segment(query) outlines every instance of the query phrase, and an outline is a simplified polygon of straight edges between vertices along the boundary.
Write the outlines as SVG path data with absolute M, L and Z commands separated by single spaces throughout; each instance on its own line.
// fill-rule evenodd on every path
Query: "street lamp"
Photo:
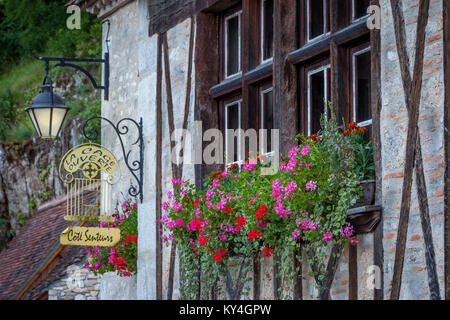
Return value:
M 33 100 L 31 105 L 25 109 L 30 117 L 36 132 L 41 139 L 57 139 L 63 123 L 70 108 L 65 106 L 62 98 L 58 95 L 53 93 L 53 83 L 49 73 L 50 62 L 58 62 L 52 67 L 70 67 L 79 71 L 87 76 L 95 89 L 100 89 L 104 90 L 104 99 L 108 101 L 109 89 L 109 49 L 108 44 L 109 40 L 106 40 L 106 51 L 103 59 L 81 58 L 51 57 L 35 57 L 45 62 L 45 68 L 46 72 L 43 83 L 41 92 Z M 143 198 L 143 162 L 144 155 L 143 148 L 143 122 L 141 117 L 138 122 L 130 118 L 124 118 L 120 120 L 115 124 L 106 118 L 94 116 L 85 121 L 82 130 L 83 135 L 86 139 L 91 141 L 96 139 L 100 133 L 95 130 L 87 131 L 87 125 L 90 121 L 97 120 L 102 120 L 110 124 L 117 134 L 124 157 L 124 162 L 137 182 L 137 186 L 131 186 L 128 191 L 131 197 L 139 197 L 142 204 Z M 131 150 L 127 150 L 122 137 L 129 133 L 129 129 L 126 123 L 130 123 L 136 127 L 137 131 L 137 139 L 132 145 L 138 145 L 138 155 L 137 159 L 131 156 Z M 94 78 L 87 69 L 77 63 L 100 63 L 104 66 L 103 73 L 103 85 L 97 83 Z M 105 20 L 108 24 L 107 39 L 109 32 L 109 20 Z
M 53 86 L 51 78 L 48 74 L 46 74 L 43 85 L 41 86 L 42 90 L 33 100 L 31 105 L 26 110 L 32 122 L 36 132 L 40 138 L 49 140 L 54 139 L 58 136 L 65 118 L 70 108 L 65 106 L 62 98 L 58 95 L 53 93 Z M 48 84 L 44 83 L 48 80 Z

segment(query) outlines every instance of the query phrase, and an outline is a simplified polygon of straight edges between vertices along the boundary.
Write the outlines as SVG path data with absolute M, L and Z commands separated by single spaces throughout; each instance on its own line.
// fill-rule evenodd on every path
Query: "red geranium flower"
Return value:
M 125 240 L 127 245 L 129 244 L 129 243 L 132 239 L 132 234 L 131 236 L 130 234 L 126 236 Z
M 203 235 L 202 235 L 197 238 L 199 239 L 197 239 L 200 245 L 206 245 L 207 241 L 207 237 Z
M 239 228 L 243 227 L 246 223 L 246 218 L 245 218 L 240 215 L 237 217 L 236 218 L 236 223 L 237 223 Z
M 229 213 L 233 212 L 233 209 L 230 207 L 224 206 L 224 209 L 222 209 L 226 212 L 224 213 Z
M 265 205 L 263 204 L 262 206 L 261 204 L 256 213 L 256 219 L 260 220 L 261 218 L 267 214 L 267 209 Z
M 271 255 L 272 248 L 271 250 L 270 247 L 266 246 L 264 249 L 264 254 L 266 257 L 270 257 Z
M 213 257 L 216 262 L 220 262 L 222 260 L 223 256 L 225 256 L 226 253 L 226 249 L 220 249 L 213 254 Z
M 194 207 L 195 207 L 199 206 L 199 202 L 195 200 L 193 201 Z
M 252 229 L 249 232 L 248 236 L 249 240 L 253 240 L 254 239 L 262 236 L 261 233 Z

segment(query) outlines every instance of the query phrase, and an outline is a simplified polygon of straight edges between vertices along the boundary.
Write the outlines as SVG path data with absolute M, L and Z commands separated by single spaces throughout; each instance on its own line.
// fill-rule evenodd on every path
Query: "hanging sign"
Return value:
M 116 228 L 109 228 L 87 227 L 70 226 L 61 233 L 60 239 L 60 243 L 63 245 L 93 246 L 112 247 L 120 241 L 120 229 Z
M 112 211 L 112 185 L 118 182 L 120 178 L 120 171 L 119 164 L 115 156 L 103 146 L 93 143 L 85 143 L 77 146 L 68 151 L 63 157 L 60 163 L 59 170 L 60 179 L 67 185 L 67 211 L 64 219 L 71 221 L 98 221 L 113 222 Z M 95 193 L 94 197 L 91 193 Z

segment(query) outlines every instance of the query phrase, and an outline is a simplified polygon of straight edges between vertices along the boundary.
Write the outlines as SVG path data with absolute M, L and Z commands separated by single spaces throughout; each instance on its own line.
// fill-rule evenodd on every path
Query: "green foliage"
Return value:
M 95 98 L 85 99 L 73 99 L 65 104 L 70 107 L 72 107 L 68 115 L 68 120 L 76 118 L 81 119 L 85 121 L 92 117 L 96 117 L 101 116 L 101 104 L 100 91 L 95 96 Z M 94 131 L 100 133 L 101 127 L 100 129 L 101 123 L 99 120 L 90 121 L 86 129 L 87 132 Z M 86 88 L 81 88 L 77 90 L 78 94 L 82 97 L 87 95 Z M 85 143 L 89 142 L 83 136 L 79 136 L 79 143 Z M 96 139 L 92 142 L 100 144 L 101 142 L 101 135 L 99 134 Z
M 4 141 L 12 138 L 21 139 L 31 138 L 35 130 L 23 109 L 30 105 L 32 98 L 38 93 L 44 74 L 44 62 L 33 59 L 35 55 L 78 57 L 93 57 L 97 58 L 101 56 L 101 23 L 95 16 L 83 11 L 81 15 L 81 29 L 68 30 L 66 26 L 66 20 L 69 16 L 66 12 L 66 0 L 1 0 L 0 5 L 0 44 L 2 48 L 0 55 L 0 113 L 5 116 L 0 121 L 0 141 Z M 52 76 L 56 80 L 64 68 L 58 68 L 50 71 Z M 99 101 L 88 100 L 89 104 L 99 104 Z M 80 97 L 87 97 L 91 94 L 86 92 Z M 101 69 L 99 65 L 96 71 L 99 75 Z M 67 95 L 72 96 L 73 92 Z
M 355 158 L 355 173 L 363 179 L 363 180 L 368 179 L 374 179 L 374 173 L 375 169 L 373 155 L 373 145 L 372 140 L 366 140 L 363 134 L 357 134 L 353 135 L 352 134 L 354 150 Z
M 198 293 L 198 267 L 202 270 L 201 285 L 202 289 L 201 298 L 207 299 L 209 293 L 219 287 L 218 283 L 224 283 L 228 298 L 237 299 L 248 293 L 252 260 L 262 252 L 267 258 L 274 254 L 280 257 L 278 277 L 283 281 L 280 291 L 281 298 L 288 298 L 298 270 L 294 268 L 295 257 L 301 261 L 302 255 L 296 255 L 300 248 L 305 252 L 313 271 L 308 275 L 315 277 L 319 289 L 327 273 L 326 262 L 331 247 L 341 248 L 335 254 L 340 255 L 345 244 L 357 244 L 352 225 L 347 223 L 347 209 L 357 201 L 361 193 L 360 176 L 355 173 L 355 161 L 352 136 L 343 134 L 338 126 L 333 111 L 327 121 L 322 117 L 322 130 L 319 135 L 308 137 L 298 136 L 299 145 L 292 147 L 287 158 L 283 157 L 277 173 L 267 174 L 268 167 L 263 156 L 248 160 L 242 167 L 232 166 L 223 172 L 219 171 L 207 178 L 202 192 L 189 182 L 173 179 L 174 193 L 168 193 L 168 202 L 163 203 L 163 209 L 168 212 L 160 219 L 164 230 L 163 241 L 169 244 L 169 240 L 175 242 L 183 260 L 181 278 L 184 298 L 195 299 Z
M 28 208 L 31 210 L 35 209 L 37 206 L 37 200 L 35 196 L 32 196 L 29 201 L 28 204 Z
M 0 250 L 7 248 L 7 244 L 11 238 L 12 239 L 15 235 L 15 231 L 10 224 L 10 223 L 8 219 L 0 218 L 0 236 L 1 234 L 0 241 Z
M 52 54 L 56 53 L 65 56 L 72 56 L 76 54 L 95 56 L 100 55 L 99 42 L 101 38 L 101 25 L 94 15 L 84 12 L 81 13 L 81 29 L 68 30 L 66 26 L 66 20 L 69 16 L 66 12 L 66 0 L 4 0 L 0 2 L 0 17 L 2 17 L 0 25 L 0 43 L 3 49 L 0 56 L 1 60 L 6 62 L 1 65 L 4 69 L 8 64 L 18 62 L 21 58 L 47 51 Z
M 138 214 L 136 202 L 126 201 L 121 206 L 121 212 L 114 213 L 115 221 L 111 223 L 100 222 L 100 227 L 109 228 L 120 228 L 120 232 L 121 238 L 118 244 L 112 247 L 87 247 L 89 259 L 85 262 L 85 267 L 96 275 L 108 272 L 117 272 L 118 275 L 127 277 L 137 273 L 137 239 L 138 229 L 137 220 Z
M 17 106 L 16 101 L 10 89 L 0 94 L 0 115 L 1 113 L 0 122 L 0 128 L 8 128 L 10 124 L 16 122 L 18 115 L 17 109 L 16 111 Z M 5 140 L 7 134 L 7 130 L 0 130 L 0 140 Z
M 37 199 L 47 200 L 49 199 L 51 194 L 50 193 L 49 189 L 48 189 L 45 181 L 52 167 L 52 163 L 45 163 L 41 164 L 41 170 L 39 174 L 39 179 L 42 185 L 43 186 L 41 191 L 34 194 L 32 198 L 34 205 Z M 29 208 L 31 209 L 35 208 L 35 204 L 34 206 Z
M 18 221 L 22 227 L 23 226 L 27 223 L 27 221 L 26 214 L 25 214 L 21 213 L 23 214 L 18 214 L 17 217 Z

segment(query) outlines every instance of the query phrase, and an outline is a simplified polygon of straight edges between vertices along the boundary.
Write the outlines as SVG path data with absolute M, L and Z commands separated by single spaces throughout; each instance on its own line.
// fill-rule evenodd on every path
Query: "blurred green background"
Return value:
M 34 130 L 24 110 L 39 91 L 45 72 L 43 61 L 36 60 L 33 56 L 82 57 L 101 58 L 101 37 L 102 29 L 101 22 L 96 16 L 85 12 L 81 12 L 81 28 L 70 30 L 66 27 L 66 21 L 70 15 L 66 11 L 65 5 L 69 0 L 0 0 L 0 131 L 0 143 L 13 139 L 28 139 L 34 134 Z M 89 84 L 73 88 L 71 92 L 65 92 L 66 105 L 73 107 L 68 117 L 77 117 L 84 119 L 91 116 L 100 114 L 100 90 L 95 90 Z M 76 71 L 67 68 L 57 68 L 49 70 L 57 88 L 63 79 L 67 81 Z M 94 71 L 99 83 L 100 79 L 101 66 L 97 65 Z M 76 99 L 66 99 L 74 95 Z

